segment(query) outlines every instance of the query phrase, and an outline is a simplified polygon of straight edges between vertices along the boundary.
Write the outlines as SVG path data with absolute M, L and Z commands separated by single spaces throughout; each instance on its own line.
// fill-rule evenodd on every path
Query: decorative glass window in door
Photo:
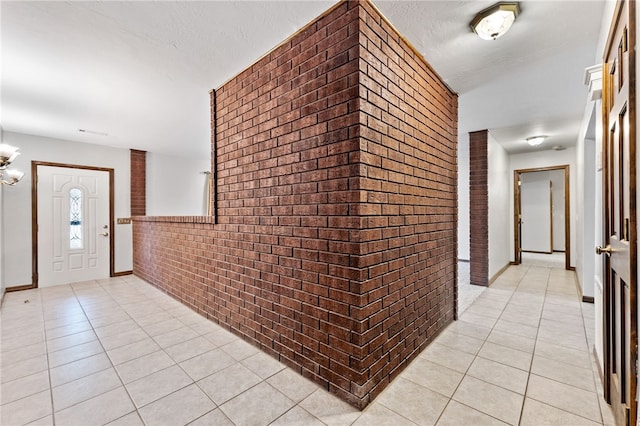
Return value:
M 69 207 L 70 217 L 70 249 L 83 249 L 82 217 L 83 210 L 82 195 L 82 191 L 76 187 L 69 190 L 70 209 Z

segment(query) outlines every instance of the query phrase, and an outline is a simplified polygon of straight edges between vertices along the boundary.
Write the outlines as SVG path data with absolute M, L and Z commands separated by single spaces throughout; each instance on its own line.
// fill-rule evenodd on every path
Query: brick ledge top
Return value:
M 143 222 L 160 222 L 183 223 L 199 223 L 214 224 L 215 220 L 213 216 L 133 216 L 130 218 L 134 221 Z

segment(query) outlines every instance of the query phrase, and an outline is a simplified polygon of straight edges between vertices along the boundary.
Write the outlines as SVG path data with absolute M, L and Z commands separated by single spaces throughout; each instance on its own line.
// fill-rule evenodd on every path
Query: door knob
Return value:
M 605 253 L 610 256 L 613 251 L 614 251 L 610 245 L 608 245 L 604 248 L 600 246 L 596 246 L 596 253 L 599 255 L 603 255 L 601 254 Z
M 108 232 L 104 232 L 99 234 L 99 235 L 106 237 L 110 234 Z

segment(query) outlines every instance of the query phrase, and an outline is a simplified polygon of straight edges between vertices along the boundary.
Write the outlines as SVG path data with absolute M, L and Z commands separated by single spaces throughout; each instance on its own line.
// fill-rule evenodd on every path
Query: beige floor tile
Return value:
M 36 394 L 1 406 L 0 409 L 0 424 L 5 425 L 21 425 L 29 423 L 42 418 L 52 413 L 51 394 L 48 390 Z
M 466 313 L 470 313 L 487 317 L 495 319 L 499 318 L 503 310 L 502 308 L 499 309 L 483 306 L 481 304 L 477 304 L 473 303 L 466 311 Z
M 45 341 L 45 333 L 41 330 L 37 330 L 39 331 L 32 332 L 22 335 L 17 336 L 13 338 L 7 339 L 3 338 L 2 343 L 2 348 L 1 348 L 3 352 L 26 347 Z
M 153 339 L 163 348 L 167 348 L 191 339 L 198 337 L 197 333 L 188 327 L 184 326 L 182 328 L 165 333 L 154 336 Z
M 87 400 L 104 393 L 122 386 L 120 379 L 113 368 L 110 368 L 81 378 L 56 387 L 52 388 L 52 396 L 54 408 L 56 412 L 64 409 L 80 402 Z
M 290 399 L 297 403 L 303 400 L 316 390 L 318 389 L 318 386 L 309 380 L 289 368 L 286 368 L 278 373 L 268 378 L 266 381 Z
M 50 340 L 86 331 L 93 329 L 89 321 L 80 321 L 82 322 L 77 322 L 63 326 L 46 330 L 46 336 L 47 340 Z
M 128 413 L 132 412 L 135 408 L 124 387 L 119 387 L 115 389 L 55 413 L 55 420 L 57 425 L 92 425 L 105 424 L 122 417 Z
M 376 402 L 412 421 L 421 425 L 433 425 L 437 420 L 444 409 L 449 399 L 438 393 L 432 391 L 406 379 L 398 376 L 379 396 L 376 400 Z
M 53 368 L 50 371 L 51 385 L 54 387 L 64 384 L 86 376 L 112 367 L 112 365 L 105 353 L 99 353 L 99 354 Z
M 124 384 L 130 383 L 141 378 L 176 364 L 164 351 L 160 350 L 115 366 Z
M 147 339 L 149 337 L 141 328 L 135 328 L 128 331 L 126 331 L 120 334 L 115 334 L 100 338 L 100 341 L 105 350 L 111 350 L 119 347 L 124 346 Z
M 152 314 L 140 317 L 135 320 L 139 326 L 144 327 L 170 320 L 175 318 L 169 313 L 165 311 L 161 311 Z
M 268 424 L 292 408 L 296 404 L 267 383 L 262 382 L 220 406 L 220 408 L 231 421 L 237 426 L 250 426 L 258 424 Z M 269 404 L 254 404 L 253 401 L 269 401 Z
M 181 321 L 187 325 L 198 334 L 202 336 L 215 332 L 222 330 L 222 328 L 217 324 L 197 314 L 193 313 L 185 316 L 178 317 Z
M 353 426 L 385 426 L 389 425 L 398 426 L 414 426 L 417 424 L 398 414 L 379 403 L 373 401 L 353 424 Z
M 299 406 L 317 418 L 328 426 L 349 425 L 355 421 L 360 415 L 360 411 L 326 391 L 318 389 L 302 401 Z
M 495 330 L 520 336 L 531 339 L 537 338 L 538 328 L 522 324 L 514 323 L 503 319 L 499 319 L 494 327 L 494 331 Z
M 220 409 L 213 410 L 189 424 L 191 426 L 213 426 L 211 425 L 220 426 L 235 426 L 224 414 Z
M 483 340 L 446 330 L 434 341 L 439 344 L 454 349 L 475 355 L 485 341 Z
M 591 368 L 587 369 L 573 366 L 544 357 L 534 356 L 531 372 L 538 375 L 592 392 L 596 392 L 593 373 Z
M 464 374 L 439 365 L 421 357 L 417 357 L 399 376 L 404 378 L 445 396 L 451 397 L 464 376 Z
M 487 341 L 503 346 L 509 347 L 511 348 L 530 353 L 533 353 L 535 346 L 535 340 L 509 333 L 500 331 L 494 329 L 491 333 L 487 339 Z
M 243 340 L 239 339 L 219 347 L 224 351 L 235 359 L 239 361 L 243 360 L 258 353 L 259 349 Z
M 459 321 L 467 322 L 474 325 L 483 327 L 488 328 L 493 328 L 497 320 L 494 318 L 487 317 L 469 312 L 466 312 L 460 316 Z
M 602 423 L 592 421 L 585 418 L 581 417 L 526 397 L 520 426 L 565 426 L 569 425 L 574 426 L 594 426 L 599 425 Z
M 222 405 L 227 401 L 244 392 L 261 382 L 261 378 L 240 364 L 233 364 L 232 366 L 213 374 L 199 381 L 198 384 L 209 396 L 218 405 Z
M 157 351 L 161 349 L 157 343 L 150 338 L 147 338 L 142 340 L 120 347 L 107 351 L 107 354 L 115 366 L 131 360 Z
M 141 327 L 152 337 L 171 332 L 186 327 L 183 323 L 177 319 L 172 317 L 163 321 L 151 323 Z
M 437 423 L 437 426 L 504 426 L 508 424 L 497 419 L 460 403 L 452 399 L 448 404 Z
M 47 359 L 46 355 L 41 355 L 35 357 L 26 359 L 7 366 L 3 366 L 0 370 L 0 381 L 3 383 L 15 380 L 22 377 L 31 375 L 48 369 Z
M 51 353 L 48 354 L 49 363 L 49 367 L 52 368 L 104 352 L 101 344 L 97 341 L 93 341 L 82 344 Z
M 15 365 L 16 363 L 25 361 L 29 359 L 47 354 L 46 345 L 44 341 L 20 348 L 4 351 L 0 347 L 0 365 L 4 368 Z
M 591 356 L 588 351 L 582 351 L 569 348 L 541 340 L 536 343 L 536 346 L 534 355 L 539 356 L 583 368 L 592 368 Z
M 236 340 L 240 340 L 240 338 L 236 336 L 232 333 L 224 329 L 220 329 L 220 330 L 204 335 L 205 338 L 215 345 L 219 347 L 226 345 Z
M 164 350 L 177 362 L 181 362 L 212 350 L 216 349 L 216 346 L 203 337 L 200 336 L 167 348 Z
M 453 370 L 464 373 L 468 368 L 474 359 L 473 355 L 468 353 L 459 351 L 436 343 L 431 343 L 420 355 L 420 357 Z
M 74 324 L 74 323 L 86 321 L 88 319 L 84 313 L 80 313 L 75 315 L 67 316 L 46 321 L 44 325 L 45 330 L 49 330 L 49 329 L 61 327 L 67 325 Z
M 3 383 L 0 387 L 0 404 L 3 405 L 41 392 L 49 389 L 50 388 L 48 371 L 42 371 L 28 376 L 24 376 L 15 380 Z
M 513 425 L 517 425 L 519 420 L 523 401 L 523 396 L 517 393 L 502 388 L 469 376 L 465 376 L 460 385 L 453 396 L 453 399 L 461 403 L 507 423 Z
M 532 374 L 530 377 L 526 396 L 560 409 L 589 419 L 598 422 L 601 418 L 597 394 Z
M 217 407 L 198 386 L 194 384 L 177 391 L 162 398 L 141 408 L 139 413 L 147 426 L 160 425 L 184 425 L 198 418 Z
M 295 406 L 271 423 L 270 422 L 270 426 L 298 426 L 302 425 L 307 426 L 324 426 L 325 424 L 316 418 L 305 410 L 298 406 Z
M 181 366 L 193 380 L 197 381 L 237 363 L 237 361 L 220 349 L 216 349 L 197 356 L 196 356 L 180 363 Z
M 174 365 L 163 370 L 158 371 L 152 374 L 125 385 L 135 404 L 139 408 L 166 396 L 193 383 L 192 379 L 178 366 Z
M 105 337 L 121 334 L 134 329 L 139 328 L 135 321 L 131 319 L 127 319 L 129 320 L 119 322 L 101 327 L 95 329 L 96 335 L 101 339 Z
M 529 371 L 532 359 L 532 354 L 514 349 L 499 345 L 486 341 L 477 356 L 487 359 L 526 371 Z
M 246 367 L 263 379 L 267 379 L 287 367 L 286 366 L 267 354 L 259 351 L 256 354 L 242 360 L 241 363 Z
M 588 349 L 585 336 L 571 335 L 565 335 L 554 333 L 548 332 L 543 330 L 539 330 L 538 340 L 544 341 L 572 349 L 583 351 L 587 351 Z
M 484 327 L 475 325 L 467 322 L 461 321 L 455 321 L 449 325 L 446 330 L 472 337 L 480 339 L 484 339 L 488 336 L 492 329 Z
M 51 340 L 47 341 L 47 348 L 49 352 L 53 352 L 84 343 L 96 340 L 98 338 L 92 330 L 85 331 L 65 336 Z
M 26 424 L 26 426 L 54 426 L 54 422 L 53 415 L 48 415 L 39 419 L 38 419 Z
M 468 375 L 484 381 L 501 387 L 520 394 L 524 394 L 526 389 L 528 378 L 528 372 L 512 367 L 493 361 L 478 357 L 473 362 L 467 373 Z
M 111 422 L 107 423 L 108 426 L 145 426 L 137 411 L 134 411 L 119 418 Z
M 127 313 L 122 310 L 119 310 L 105 315 L 94 318 L 92 318 L 89 320 L 94 329 L 107 326 L 114 324 L 131 320 L 131 317 Z

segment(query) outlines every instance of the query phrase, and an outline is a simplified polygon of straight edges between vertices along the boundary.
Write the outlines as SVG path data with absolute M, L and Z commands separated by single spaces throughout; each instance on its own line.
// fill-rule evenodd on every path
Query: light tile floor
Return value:
M 593 336 L 593 306 L 578 302 L 573 273 L 557 269 L 520 266 L 510 268 L 475 300 L 458 321 L 449 326 L 365 411 L 359 412 L 240 339 L 209 322 L 151 286 L 133 276 L 7 294 L 2 310 L 0 424 L 5 425 L 184 425 L 505 425 L 581 425 L 614 424 L 609 409 L 602 401 L 602 390 L 595 376 L 587 336 Z

